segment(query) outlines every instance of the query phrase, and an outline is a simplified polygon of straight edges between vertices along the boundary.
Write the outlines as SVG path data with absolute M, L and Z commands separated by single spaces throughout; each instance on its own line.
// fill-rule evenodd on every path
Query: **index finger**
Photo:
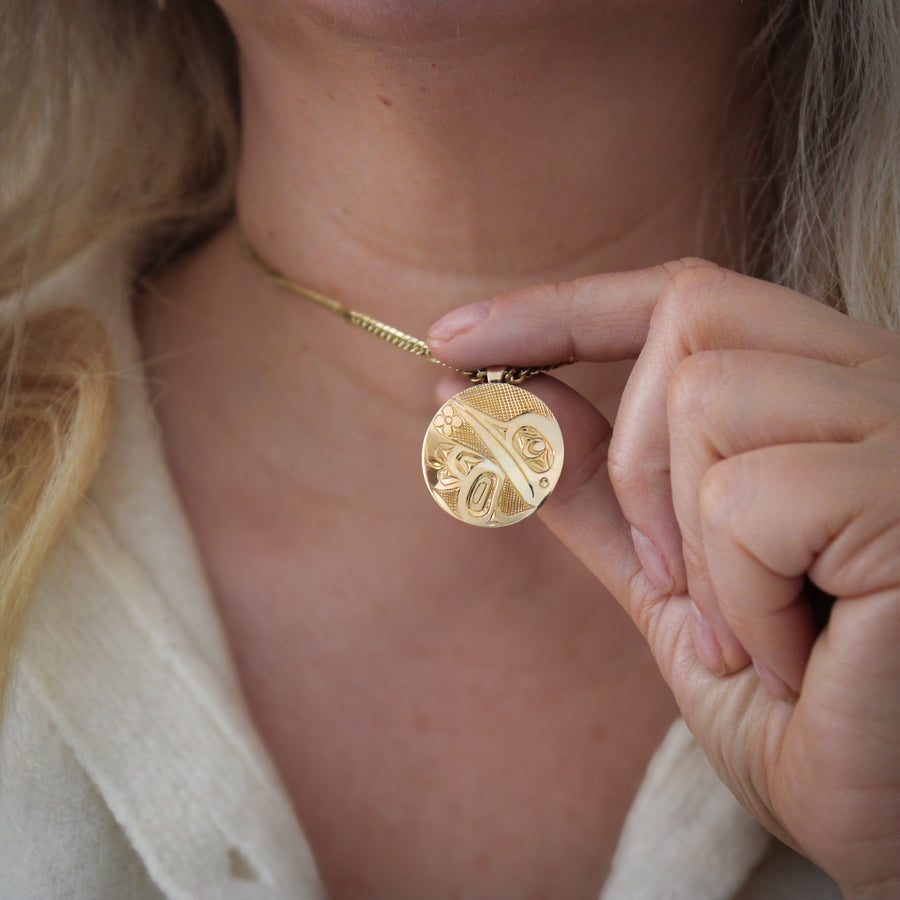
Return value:
M 466 370 L 494 365 L 541 366 L 571 359 L 596 362 L 636 359 L 647 341 L 655 309 L 666 296 L 678 302 L 667 303 L 660 325 L 670 329 L 674 320 L 686 339 L 685 354 L 716 347 L 724 349 L 762 349 L 826 360 L 841 365 L 857 365 L 884 348 L 884 339 L 873 326 L 851 320 L 837 311 L 789 289 L 733 273 L 705 260 L 686 258 L 639 270 L 590 276 L 572 281 L 524 288 L 454 310 L 434 324 L 427 335 L 433 354 L 452 366 Z M 719 270 L 708 279 L 692 279 L 689 270 Z M 741 303 L 723 302 L 729 293 Z M 778 328 L 774 330 L 772 315 L 777 309 Z
M 646 341 L 653 309 L 666 283 L 676 271 L 693 264 L 709 264 L 699 260 L 681 260 L 641 270 L 590 276 L 568 282 L 538 285 L 502 294 L 492 299 L 456 309 L 435 323 L 428 332 L 428 342 L 434 354 L 450 365 L 465 370 L 494 365 L 539 366 L 568 359 L 599 362 L 635 359 Z

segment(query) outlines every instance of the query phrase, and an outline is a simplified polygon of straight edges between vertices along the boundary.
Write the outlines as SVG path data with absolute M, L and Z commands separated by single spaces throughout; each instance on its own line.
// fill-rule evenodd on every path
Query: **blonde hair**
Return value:
M 155 0 L 37 3 L 32 0 L 5 0 L 0 18 L 0 214 L 0 296 L 8 296 L 0 343 L 0 702 L 6 696 L 33 586 L 44 560 L 93 475 L 101 456 L 111 404 L 111 381 L 105 328 L 82 312 L 61 310 L 32 316 L 26 314 L 28 291 L 93 241 L 119 241 L 130 249 L 136 276 L 151 260 L 162 260 L 205 235 L 230 213 L 237 144 L 236 64 L 232 38 L 217 7 L 201 0 L 173 3 L 162 15 Z
M 25 319 L 20 317 L 0 334 L 0 364 L 5 372 L 0 411 L 0 605 L 0 690 L 5 690 L 11 676 L 15 649 L 25 624 L 28 602 L 42 563 L 78 501 L 98 463 L 111 407 L 104 329 L 98 322 L 79 310 L 56 310 Z
M 230 212 L 238 142 L 235 52 L 228 29 L 212 0 L 172 0 L 161 10 L 157 0 L 84 0 L 80 3 L 5 0 L 0 25 L 0 172 L 7 173 L 0 189 L 0 295 L 22 294 L 97 237 L 129 236 L 136 274 L 151 261 L 161 261 L 209 233 Z M 765 180 L 748 185 L 744 221 L 763 221 L 764 229 L 748 241 L 745 268 L 827 301 L 861 319 L 900 329 L 900 177 L 900 36 L 894 0 L 775 0 L 752 53 L 770 128 L 754 140 Z M 0 692 L 2 696 L 25 615 L 27 597 L 45 555 L 91 477 L 98 460 L 109 402 L 103 331 L 80 316 L 58 312 L 12 328 L 0 342 L 5 379 L 0 410 L 0 447 L 3 521 L 0 530 Z
M 809 0 L 778 7 L 761 39 L 768 41 L 770 63 L 766 72 L 772 132 L 766 141 L 775 203 L 766 239 L 768 264 L 763 276 L 839 307 L 853 317 L 896 330 L 900 329 L 900 9 L 894 0 Z

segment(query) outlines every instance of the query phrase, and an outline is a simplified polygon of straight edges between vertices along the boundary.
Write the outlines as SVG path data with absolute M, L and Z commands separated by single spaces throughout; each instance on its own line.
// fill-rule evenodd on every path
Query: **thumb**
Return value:
M 537 515 L 606 588 L 630 616 L 649 645 L 665 680 L 671 685 L 680 704 L 706 708 L 709 714 L 715 678 L 698 663 L 696 642 L 703 629 L 692 621 L 692 606 L 687 595 L 671 595 L 672 584 L 661 561 L 655 567 L 647 538 L 633 532 L 619 505 L 609 477 L 607 463 L 612 428 L 593 405 L 575 391 L 553 378 L 543 377 L 530 380 L 527 387 L 544 400 L 557 417 L 565 440 L 564 465 L 558 484 Z
M 552 378 L 542 377 L 529 380 L 528 389 L 543 399 L 556 415 L 565 439 L 564 466 L 556 488 L 540 509 L 539 516 L 551 530 L 634 617 L 633 598 L 646 595 L 654 590 L 646 576 L 634 548 L 630 527 L 619 506 L 608 475 L 607 463 L 612 427 L 593 405 L 571 388 Z

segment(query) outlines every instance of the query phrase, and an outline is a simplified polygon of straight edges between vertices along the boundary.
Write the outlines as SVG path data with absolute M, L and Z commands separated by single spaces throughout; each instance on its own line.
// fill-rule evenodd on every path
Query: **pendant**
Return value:
M 501 527 L 521 521 L 539 508 L 555 487 L 563 465 L 563 438 L 557 420 L 546 404 L 529 391 L 509 383 L 489 380 L 461 392 L 446 402 L 435 416 L 426 433 L 423 448 L 423 470 L 428 489 L 440 507 L 463 522 L 484 527 Z

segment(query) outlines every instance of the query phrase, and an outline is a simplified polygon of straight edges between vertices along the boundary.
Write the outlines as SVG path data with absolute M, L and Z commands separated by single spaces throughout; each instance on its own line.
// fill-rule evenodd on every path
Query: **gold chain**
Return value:
M 255 269 L 270 283 L 294 293 L 317 304 L 348 322 L 397 347 L 436 364 L 460 373 L 476 383 L 482 383 L 491 380 L 514 384 L 519 384 L 532 377 L 560 367 L 575 363 L 574 359 L 540 367 L 504 367 L 500 373 L 487 369 L 461 370 L 447 364 L 433 356 L 426 342 L 363 313 L 351 309 L 338 301 L 291 280 L 263 258 L 252 244 L 242 227 L 238 226 L 238 241 L 243 254 Z

